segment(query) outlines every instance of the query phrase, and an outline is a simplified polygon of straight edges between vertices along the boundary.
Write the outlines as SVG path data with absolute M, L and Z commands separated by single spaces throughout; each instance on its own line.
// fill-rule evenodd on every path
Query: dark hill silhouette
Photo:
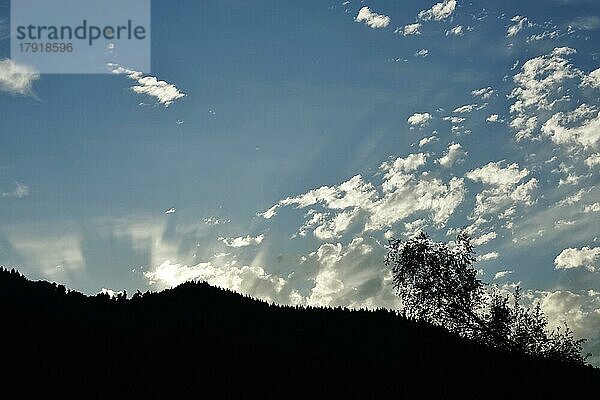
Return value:
M 105 295 L 88 296 L 45 281 L 32 282 L 15 271 L 0 270 L 1 359 L 3 389 L 17 385 L 23 398 L 28 393 L 43 391 L 46 397 L 62 397 L 76 393 L 88 398 L 179 398 L 178 394 L 187 394 L 186 398 L 294 398 L 311 396 L 321 398 L 380 398 L 403 395 L 407 398 L 445 398 L 457 395 L 461 398 L 555 398 L 600 392 L 600 372 L 595 368 L 571 366 L 506 354 L 462 339 L 438 327 L 407 320 L 389 311 L 353 311 L 342 309 L 302 308 L 275 306 L 201 283 L 187 283 L 170 290 L 112 299 Z

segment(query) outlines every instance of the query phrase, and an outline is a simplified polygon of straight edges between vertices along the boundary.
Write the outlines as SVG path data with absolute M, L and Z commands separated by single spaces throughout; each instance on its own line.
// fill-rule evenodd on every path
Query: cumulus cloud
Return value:
M 363 237 L 357 237 L 345 246 L 340 243 L 325 243 L 320 245 L 317 250 L 302 258 L 302 275 L 293 271 L 284 277 L 266 271 L 265 267 L 256 264 L 244 265 L 226 254 L 213 257 L 213 261 L 197 263 L 193 265 L 178 263 L 167 260 L 144 274 L 150 284 L 162 287 L 172 287 L 188 281 L 204 281 L 214 286 L 225 288 L 266 301 L 281 304 L 323 306 L 342 306 L 352 308 L 374 308 L 379 307 L 398 308 L 399 298 L 393 293 L 390 271 L 381 263 L 372 263 L 372 257 L 375 250 L 374 243 L 368 243 Z
M 380 14 L 371 11 L 370 8 L 365 6 L 360 9 L 355 19 L 356 22 L 362 22 L 371 28 L 375 29 L 387 27 L 391 21 L 390 17 Z
M 261 244 L 264 239 L 264 234 L 260 234 L 259 236 L 253 237 L 249 235 L 232 238 L 219 237 L 218 240 L 225 244 L 225 245 L 229 247 L 238 248 Z
M 409 24 L 404 26 L 400 31 L 404 36 L 415 35 L 419 35 L 421 34 L 421 30 L 422 24 L 420 23 L 415 23 L 413 24 Z
M 284 278 L 268 273 L 260 266 L 237 266 L 235 261 L 228 262 L 223 265 L 218 265 L 211 262 L 203 262 L 192 266 L 176 263 L 166 260 L 153 270 L 144 274 L 151 285 L 157 284 L 164 287 L 173 287 L 188 281 L 205 281 L 211 285 L 231 290 L 263 300 L 283 304 L 297 304 L 297 292 L 291 289 L 288 283 Z
M 548 320 L 548 327 L 551 329 L 561 326 L 565 321 L 573 331 L 576 337 L 584 337 L 590 339 L 584 345 L 584 352 L 590 351 L 594 355 L 587 361 L 596 364 L 600 361 L 600 341 L 597 334 L 600 330 L 600 293 L 593 290 L 583 291 L 578 293 L 566 290 L 558 290 L 556 291 L 538 291 L 530 294 L 535 301 L 539 301 L 542 309 Z
M 442 157 L 437 160 L 438 163 L 445 168 L 449 168 L 453 167 L 456 162 L 461 160 L 461 158 L 467 154 L 459 143 L 453 143 L 448 146 L 448 150 Z
M 161 104 L 167 107 L 174 103 L 177 100 L 186 96 L 186 94 L 179 90 L 176 86 L 165 81 L 159 80 L 155 77 L 151 76 L 145 76 L 142 72 L 131 70 L 115 64 L 107 64 L 113 73 L 126 75 L 129 78 L 137 82 L 138 83 L 130 88 L 135 92 L 153 97 Z
M 496 280 L 504 278 L 513 273 L 514 272 L 510 270 L 506 270 L 504 271 L 500 271 L 494 274 L 494 280 Z
M 346 247 L 339 243 L 326 243 L 321 245 L 318 250 L 310 254 L 310 259 L 316 261 L 317 271 L 314 279 L 315 283 L 306 298 L 305 303 L 314 306 L 342 306 L 353 308 L 398 307 L 399 300 L 392 290 L 390 271 L 380 264 L 375 264 L 370 261 L 374 247 L 364 239 L 360 237 L 353 239 Z
M 589 168 L 592 168 L 596 166 L 600 165 L 600 153 L 595 153 L 586 158 L 585 163 Z
M 34 68 L 26 65 L 16 63 L 10 59 L 0 60 L 0 90 L 13 94 L 24 95 L 33 95 L 32 88 L 33 82 L 39 79 L 40 75 Z
M 566 206 L 570 206 L 578 203 L 582 200 L 585 194 L 585 191 L 586 190 L 582 189 L 577 192 L 564 198 L 557 203 L 557 206 L 562 207 Z
M 572 65 L 568 57 L 576 53 L 576 50 L 568 47 L 556 48 L 549 54 L 533 58 L 524 63 L 521 69 L 513 78 L 515 85 L 509 96 L 514 102 L 510 108 L 512 119 L 510 125 L 516 132 L 516 140 L 531 139 L 539 139 L 537 132 L 540 127 L 550 119 L 552 119 L 546 127 L 545 132 L 546 137 L 555 138 L 561 143 L 589 141 L 590 135 L 587 131 L 590 127 L 584 124 L 594 124 L 593 113 L 598 111 L 595 107 L 584 105 L 577 110 L 565 112 L 564 107 L 570 103 L 572 96 L 566 94 L 565 89 L 570 86 L 574 89 L 590 84 L 593 79 Z M 570 125 L 568 129 L 575 129 L 574 133 L 581 136 L 581 140 L 564 140 L 565 124 Z M 552 114 L 560 105 L 562 113 Z M 577 130 L 577 122 L 583 124 L 582 129 Z
M 559 112 L 555 114 L 543 124 L 541 131 L 543 135 L 551 139 L 551 141 L 559 145 L 568 145 L 580 147 L 584 149 L 593 149 L 598 148 L 600 141 L 600 110 L 598 107 L 582 104 L 571 112 Z
M 486 122 L 496 123 L 497 122 L 502 122 L 499 115 L 497 114 L 492 114 L 486 118 Z
M 582 79 L 583 83 L 582 81 L 583 86 L 587 86 L 595 88 L 600 88 L 600 68 L 597 69 L 589 73 L 589 75 L 584 75 Z
M 565 249 L 554 259 L 555 269 L 570 269 L 584 267 L 591 271 L 595 271 L 600 265 L 600 247 L 591 248 L 586 246 L 580 249 L 576 248 L 569 248 Z
M 535 177 L 525 182 L 524 180 L 530 173 L 527 168 L 520 169 L 518 164 L 514 163 L 507 166 L 503 166 L 503 162 L 498 162 L 491 162 L 484 166 L 472 170 L 465 175 L 467 178 L 476 182 L 480 182 L 484 185 L 484 189 L 476 195 L 476 205 L 473 217 L 477 218 L 487 214 L 497 215 L 501 211 L 509 208 L 516 204 L 522 204 L 528 206 L 534 204 L 533 193 L 538 186 L 538 181 Z
M 126 292 L 120 291 L 116 291 L 111 289 L 103 288 L 102 288 L 100 292 L 100 293 L 105 294 L 112 298 L 116 298 L 117 297 L 124 294 Z
M 438 137 L 434 135 L 434 136 L 427 137 L 420 140 L 418 144 L 419 147 L 423 147 L 433 142 L 439 141 L 439 139 Z
M 585 206 L 583 211 L 586 213 L 600 213 L 600 203 L 598 202 L 588 205 Z
M 421 11 L 418 15 L 419 19 L 427 21 L 429 20 L 440 21 L 448 18 L 452 15 L 456 8 L 457 3 L 456 0 L 444 0 L 441 2 L 437 3 L 430 9 L 425 10 Z
M 555 48 L 550 54 L 533 58 L 524 63 L 521 69 L 514 77 L 514 81 L 518 86 L 512 91 L 511 96 L 516 99 L 516 103 L 512 106 L 511 111 L 516 112 L 520 112 L 530 107 L 535 107 L 541 109 L 548 109 L 557 101 L 552 96 L 554 91 L 570 78 L 576 78 L 579 74 L 565 57 L 576 53 L 575 49 L 563 47 L 561 48 Z
M 457 36 L 463 36 L 464 34 L 464 29 L 462 25 L 459 25 L 445 32 L 446 36 L 452 36 L 450 35 Z
M 421 127 L 426 126 L 431 121 L 432 117 L 429 113 L 425 112 L 426 113 L 416 113 L 412 115 L 407 119 L 408 123 L 412 126 L 416 126 Z
M 480 261 L 488 261 L 493 260 L 498 258 L 499 254 L 496 252 L 489 252 L 478 257 L 477 260 Z
M 446 184 L 439 179 L 431 177 L 427 174 L 416 175 L 416 171 L 426 164 L 426 154 L 413 154 L 383 163 L 378 170 L 384 177 L 380 187 L 376 188 L 374 184 L 366 182 L 358 175 L 339 185 L 323 187 L 309 191 L 301 195 L 284 199 L 260 215 L 268 219 L 273 217 L 281 207 L 290 206 L 301 208 L 320 206 L 324 209 L 313 232 L 316 237 L 323 239 L 329 239 L 340 236 L 354 226 L 359 226 L 364 232 L 391 228 L 393 224 L 418 213 L 427 213 L 430 221 L 436 225 L 444 225 L 464 198 L 465 192 L 463 179 L 453 178 Z M 312 220 L 315 212 L 306 216 Z

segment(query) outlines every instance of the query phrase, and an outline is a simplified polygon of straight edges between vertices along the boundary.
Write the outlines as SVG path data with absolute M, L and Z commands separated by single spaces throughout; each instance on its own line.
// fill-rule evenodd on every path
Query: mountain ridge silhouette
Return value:
M 31 281 L 16 271 L 1 268 L 0 273 L 0 314 L 3 320 L 0 335 L 3 385 L 29 380 L 36 385 L 20 385 L 21 390 L 35 391 L 43 386 L 50 397 L 76 393 L 91 398 L 112 396 L 161 398 L 176 393 L 185 397 L 232 398 L 254 395 L 271 398 L 291 398 L 311 396 L 342 398 L 375 398 L 392 395 L 410 395 L 414 398 L 446 397 L 477 398 L 486 397 L 535 398 L 596 393 L 600 390 L 600 371 L 594 368 L 566 365 L 503 352 L 477 344 L 449 333 L 442 328 L 406 319 L 389 310 L 370 311 L 335 308 L 310 308 L 274 305 L 200 282 L 190 282 L 159 292 L 138 293 L 131 297 L 88 296 L 47 281 Z

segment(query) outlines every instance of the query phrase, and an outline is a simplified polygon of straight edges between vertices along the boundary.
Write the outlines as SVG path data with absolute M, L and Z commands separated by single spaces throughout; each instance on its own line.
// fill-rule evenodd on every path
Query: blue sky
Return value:
M 382 258 L 387 237 L 407 237 L 422 228 L 438 240 L 451 240 L 456 229 L 466 226 L 477 242 L 482 280 L 508 288 L 520 281 L 531 299 L 540 299 L 552 323 L 566 318 L 576 332 L 592 338 L 590 348 L 599 348 L 600 314 L 600 195 L 598 190 L 600 161 L 600 6 L 593 0 L 481 1 L 293 1 L 152 1 L 152 71 L 146 75 L 166 82 L 162 89 L 180 94 L 168 106 L 126 73 L 98 75 L 41 75 L 10 61 L 9 6 L 6 0 L 0 1 L 0 241 L 0 264 L 21 268 L 30 277 L 54 280 L 91 294 L 106 288 L 131 291 L 166 288 L 187 279 L 200 279 L 276 302 L 364 307 L 397 307 Z

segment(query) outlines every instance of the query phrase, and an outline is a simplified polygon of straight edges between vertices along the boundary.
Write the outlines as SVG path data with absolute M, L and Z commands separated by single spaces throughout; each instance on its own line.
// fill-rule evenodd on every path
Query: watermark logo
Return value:
M 11 58 L 15 61 L 32 66 L 41 73 L 112 73 L 111 65 L 124 65 L 133 70 L 149 73 L 151 61 L 150 26 L 150 0 L 11 0 Z

